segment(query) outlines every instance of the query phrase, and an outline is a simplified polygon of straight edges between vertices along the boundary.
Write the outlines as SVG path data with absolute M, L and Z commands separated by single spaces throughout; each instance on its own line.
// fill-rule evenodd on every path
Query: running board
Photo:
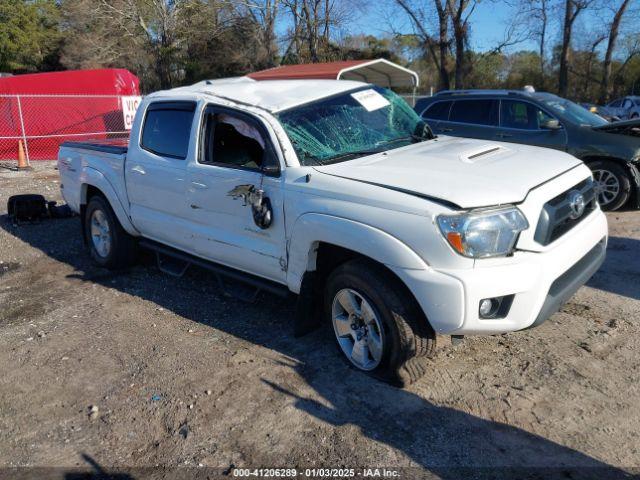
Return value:
M 215 274 L 221 287 L 228 294 L 244 301 L 253 302 L 260 291 L 265 291 L 283 298 L 289 296 L 290 292 L 286 287 L 275 282 L 197 257 L 150 240 L 146 239 L 138 241 L 140 246 L 155 252 L 159 270 L 173 276 L 181 277 L 192 264 L 210 271 Z M 239 282 L 254 288 L 251 293 L 228 289 L 224 283 L 225 279 Z

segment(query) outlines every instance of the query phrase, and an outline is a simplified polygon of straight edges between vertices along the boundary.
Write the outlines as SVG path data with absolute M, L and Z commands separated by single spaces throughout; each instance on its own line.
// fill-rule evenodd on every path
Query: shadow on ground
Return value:
M 184 317 L 279 352 L 289 360 L 284 361 L 315 391 L 314 399 L 291 390 L 275 381 L 263 379 L 271 388 L 293 399 L 298 409 L 333 426 L 353 425 L 368 439 L 400 451 L 420 468 L 404 478 L 417 478 L 432 475 L 445 479 L 473 478 L 608 479 L 633 478 L 629 474 L 580 452 L 518 428 L 474 416 L 458 410 L 436 405 L 410 391 L 396 389 L 349 370 L 332 349 L 332 339 L 329 330 L 320 330 L 298 339 L 293 338 L 291 321 L 295 310 L 294 301 L 261 296 L 253 305 L 227 298 L 222 303 L 217 282 L 208 272 L 193 269 L 180 279 L 161 274 L 153 265 L 141 264 L 127 272 L 113 273 L 94 267 L 83 250 L 78 219 L 47 221 L 37 225 L 12 226 L 4 215 L 0 220 L 1 228 L 58 261 L 69 264 L 76 271 L 69 279 L 98 283 L 142 298 Z M 612 246 L 637 249 L 637 242 L 626 239 L 612 239 Z M 615 255 L 604 268 L 618 269 Z M 374 458 L 353 460 L 377 466 Z M 630 286 L 626 294 L 634 294 Z
M 610 237 L 607 249 L 607 256 L 603 265 L 593 278 L 587 284 L 588 286 L 605 291 L 640 301 L 640 240 L 623 237 Z

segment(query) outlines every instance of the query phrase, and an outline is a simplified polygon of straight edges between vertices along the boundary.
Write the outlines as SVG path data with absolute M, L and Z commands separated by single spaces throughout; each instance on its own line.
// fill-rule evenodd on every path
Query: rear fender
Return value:
M 81 194 L 81 205 L 86 205 L 88 200 L 87 195 L 89 185 L 99 190 L 105 196 L 119 221 L 125 231 L 130 234 L 136 236 L 140 235 L 131 222 L 126 209 L 122 203 L 115 190 L 106 177 L 99 171 L 90 167 L 85 167 L 80 176 L 80 181 L 82 185 Z
M 384 231 L 355 221 L 323 214 L 309 213 L 299 217 L 294 224 L 288 246 L 288 259 L 287 282 L 289 289 L 295 293 L 299 293 L 303 275 L 308 271 L 315 271 L 317 248 L 320 242 L 324 242 L 354 251 L 385 265 L 395 268 L 424 270 L 428 268 L 424 261 L 408 246 Z

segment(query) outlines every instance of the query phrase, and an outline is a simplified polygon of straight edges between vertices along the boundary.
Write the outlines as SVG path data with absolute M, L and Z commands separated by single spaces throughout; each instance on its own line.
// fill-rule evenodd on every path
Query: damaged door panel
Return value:
M 276 157 L 264 127 L 258 119 L 244 113 L 221 107 L 210 107 L 205 109 L 201 120 L 200 141 L 197 160 L 188 166 L 187 198 L 191 244 L 195 252 L 211 260 L 249 270 L 274 280 L 283 280 L 285 273 L 280 265 L 285 252 L 282 184 Z

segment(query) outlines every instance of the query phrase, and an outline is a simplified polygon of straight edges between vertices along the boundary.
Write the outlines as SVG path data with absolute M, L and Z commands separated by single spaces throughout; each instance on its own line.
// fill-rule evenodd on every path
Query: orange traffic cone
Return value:
M 32 169 L 28 163 L 26 159 L 24 148 L 22 139 L 20 140 L 18 144 L 18 170 L 30 170 Z

